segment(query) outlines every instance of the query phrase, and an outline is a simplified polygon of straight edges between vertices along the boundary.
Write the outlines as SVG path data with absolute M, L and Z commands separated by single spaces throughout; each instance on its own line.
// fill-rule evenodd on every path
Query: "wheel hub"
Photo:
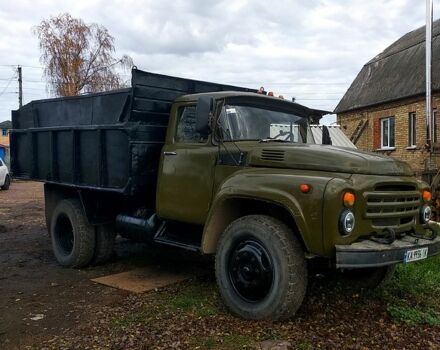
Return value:
M 270 291 L 273 280 L 273 268 L 270 256 L 264 246 L 259 241 L 249 238 L 239 242 L 233 250 L 230 256 L 229 263 L 229 275 L 232 285 L 237 293 L 244 299 L 249 302 L 258 302 L 264 299 Z

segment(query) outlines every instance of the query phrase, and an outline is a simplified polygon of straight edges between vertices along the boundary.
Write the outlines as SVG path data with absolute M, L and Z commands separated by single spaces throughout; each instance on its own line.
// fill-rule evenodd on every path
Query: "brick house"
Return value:
M 0 158 L 3 159 L 9 166 L 9 147 L 10 143 L 9 136 L 9 132 L 12 127 L 12 125 L 11 121 L 5 121 L 0 123 Z
M 341 100 L 334 111 L 337 115 L 337 120 L 343 131 L 359 149 L 386 154 L 408 162 L 419 175 L 423 174 L 428 168 L 438 168 L 440 164 L 440 157 L 431 157 L 425 146 L 427 138 L 425 103 L 425 27 L 421 27 L 403 36 L 370 61 L 366 63 Z M 438 110 L 440 111 L 440 20 L 436 20 L 433 24 L 432 55 L 432 101 L 434 125 L 434 147 L 440 151 L 440 122 Z
M 12 125 L 11 121 L 3 121 L 5 122 L 0 122 L 0 143 L 9 146 L 9 132 L 12 127 Z

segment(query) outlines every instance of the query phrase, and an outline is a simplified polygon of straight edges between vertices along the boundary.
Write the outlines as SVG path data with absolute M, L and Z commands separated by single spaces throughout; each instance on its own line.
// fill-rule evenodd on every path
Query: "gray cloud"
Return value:
M 0 4 L 0 79 L 9 79 L 13 73 L 12 68 L 4 66 L 20 64 L 24 66 L 25 102 L 47 96 L 39 60 L 38 42 L 30 29 L 44 18 L 63 12 L 106 26 L 115 38 L 118 55 L 130 54 L 139 68 L 161 73 L 254 87 L 263 86 L 289 98 L 295 96 L 299 102 L 312 107 L 332 110 L 363 65 L 403 34 L 424 24 L 424 2 L 414 0 L 368 1 L 354 0 L 272 1 L 254 0 L 216 1 L 212 0 L 140 1 L 131 0 L 95 1 L 34 1 L 17 0 Z M 17 84 L 14 79 L 0 98 L 0 121 L 9 117 L 10 109 L 17 108 Z M 0 80 L 0 94 L 8 81 Z M 439 17 L 439 9 L 435 8 L 435 18 Z

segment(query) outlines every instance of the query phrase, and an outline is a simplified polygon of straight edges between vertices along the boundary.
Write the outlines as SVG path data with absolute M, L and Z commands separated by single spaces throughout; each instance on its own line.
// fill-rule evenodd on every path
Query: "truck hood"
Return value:
M 267 143 L 250 151 L 249 162 L 250 166 L 279 167 L 286 168 L 349 173 L 381 175 L 412 176 L 414 173 L 408 164 L 383 155 L 365 152 L 355 149 L 325 145 L 307 144 L 273 144 Z

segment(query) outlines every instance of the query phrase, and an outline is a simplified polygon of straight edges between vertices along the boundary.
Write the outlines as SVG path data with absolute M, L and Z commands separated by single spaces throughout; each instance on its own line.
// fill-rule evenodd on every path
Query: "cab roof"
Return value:
M 222 91 L 218 92 L 210 92 L 184 95 L 176 99 L 176 102 L 196 102 L 200 96 L 210 96 L 217 100 L 226 99 L 232 101 L 247 101 L 259 106 L 264 106 L 278 108 L 285 110 L 291 110 L 304 116 L 312 117 L 313 122 L 318 122 L 322 115 L 331 114 L 331 112 L 323 110 L 313 109 L 297 103 L 285 99 L 281 99 L 275 96 L 267 96 L 267 95 L 250 92 L 228 91 Z

